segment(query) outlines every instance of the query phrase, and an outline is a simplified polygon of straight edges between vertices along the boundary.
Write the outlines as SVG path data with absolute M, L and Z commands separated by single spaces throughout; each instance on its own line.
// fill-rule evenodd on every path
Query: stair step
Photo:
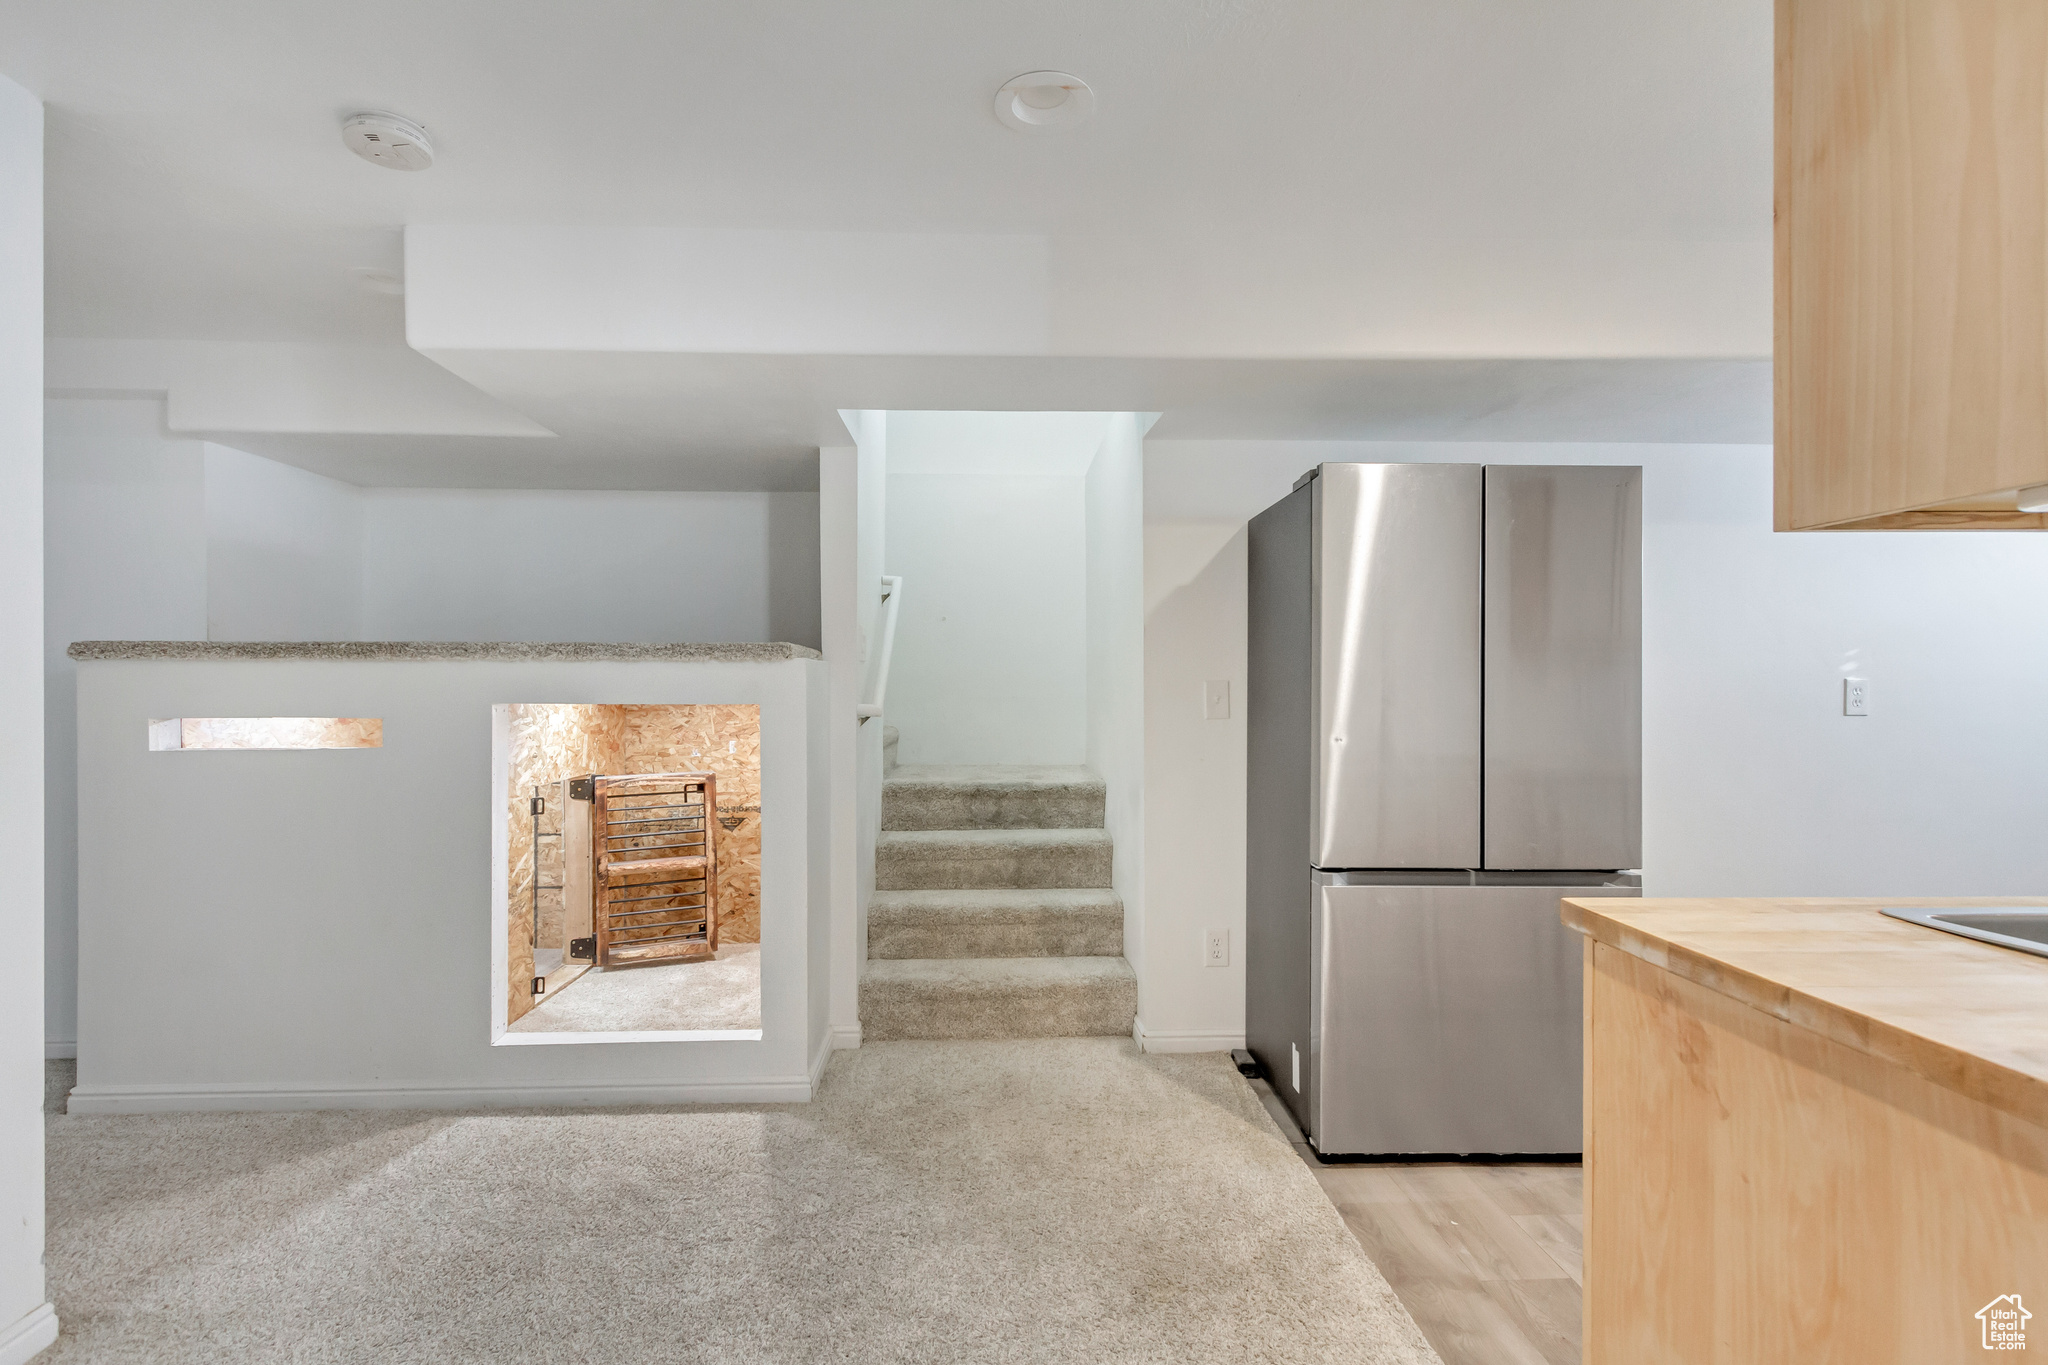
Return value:
M 1133 1028 L 1137 995 L 1135 975 L 1122 956 L 970 959 L 894 959 L 868 962 L 861 982 L 860 1011 L 863 1040 L 1012 1038 L 1129 1035 Z
M 876 884 L 877 891 L 1052 888 L 1108 888 L 1111 883 L 1112 842 L 1106 831 L 1095 829 L 974 829 L 922 831 L 884 831 L 877 837 Z
M 983 765 L 959 766 L 909 765 L 894 768 L 884 779 L 882 799 L 883 829 L 894 831 L 991 829 L 1043 829 L 1100 828 L 1104 825 L 1106 790 L 1103 780 L 1084 767 Z
M 1123 948 L 1123 905 L 1112 889 L 1047 889 L 1015 890 L 932 890 L 876 892 L 868 908 L 867 955 L 870 959 L 949 959 L 1119 955 Z

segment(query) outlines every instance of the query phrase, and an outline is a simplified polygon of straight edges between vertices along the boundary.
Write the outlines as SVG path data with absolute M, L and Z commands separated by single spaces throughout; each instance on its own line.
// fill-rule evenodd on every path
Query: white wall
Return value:
M 905 578 L 888 699 L 888 722 L 900 729 L 899 758 L 903 764 L 1081 764 L 1086 757 L 1088 671 L 1086 473 L 1102 438 L 1104 414 L 917 413 L 887 413 L 886 572 Z
M 1139 1027 L 1144 1028 L 1148 940 L 1144 865 L 1144 695 L 1143 432 L 1150 418 L 1130 413 L 1110 414 L 1107 429 L 1086 477 L 1087 716 L 1087 763 L 1107 784 L 1105 826 L 1113 841 L 1112 884 L 1123 902 L 1125 955 L 1139 975 Z
M 1184 1046 L 1220 1049 L 1243 1045 L 1246 732 L 1245 728 L 1246 532 L 1241 521 L 1148 522 L 1144 530 L 1144 705 L 1147 944 L 1141 985 L 1145 1027 L 1153 1048 L 1170 1039 Z M 1202 687 L 1213 679 L 1229 684 L 1229 717 L 1205 719 Z M 1229 936 L 1231 962 L 1224 968 L 1206 967 L 1203 936 L 1213 928 Z M 1157 473 L 1148 446 L 1148 483 Z
M 161 401 L 52 399 L 51 479 L 68 489 L 67 543 L 54 585 L 102 638 L 135 638 L 157 609 L 127 600 L 141 587 L 159 607 L 190 592 L 189 555 L 166 547 L 203 545 L 199 606 L 214 640 L 417 639 L 421 640 L 786 641 L 818 648 L 819 576 L 817 494 L 362 488 L 209 442 L 202 464 L 189 457 L 202 446 L 163 430 Z M 139 478 L 153 490 L 143 502 L 126 491 Z M 128 546 L 109 564 L 103 548 Z
M 205 448 L 206 603 L 208 639 L 274 642 L 363 639 L 364 491 L 352 485 L 209 442 Z
M 366 489 L 362 579 L 366 638 L 419 640 L 782 641 L 819 648 L 818 495 L 810 493 L 565 492 L 561 491 Z
M 882 614 L 880 586 L 886 556 L 887 412 L 871 410 L 844 414 L 855 439 L 855 548 L 853 572 L 861 683 L 856 692 L 865 700 L 879 674 Z M 886 716 L 863 723 L 856 730 L 855 806 L 856 826 L 855 868 L 856 916 L 852 945 L 858 973 L 866 955 L 867 915 L 875 884 L 876 849 L 881 821 L 881 789 L 886 767 L 885 732 L 889 722 Z
M 1772 533 L 1770 450 L 1757 446 L 1511 445 L 1236 441 L 1147 444 L 1147 875 L 1168 879 L 1171 896 L 1150 884 L 1148 946 L 1144 1004 L 1146 1028 L 1242 1032 L 1242 971 L 1166 970 L 1168 957 L 1197 961 L 1202 926 L 1243 923 L 1243 813 L 1212 825 L 1161 796 L 1215 780 L 1242 789 L 1242 722 L 1198 722 L 1202 680 L 1229 677 L 1240 701 L 1244 666 L 1242 525 L 1322 459 L 1637 464 L 1644 466 L 1644 887 L 1649 895 L 2048 895 L 2048 787 L 2040 779 L 2048 738 L 2048 537 L 2009 533 Z M 1840 678 L 1852 674 L 1873 680 L 1873 716 L 1841 716 Z
M 8 872 L 0 897 L 0 927 L 11 952 L 32 963 L 42 956 L 44 895 L 43 440 L 43 112 L 40 103 L 20 86 L 0 78 L 0 584 L 0 725 L 0 863 Z M 57 1321 L 45 1295 L 42 1089 L 44 1004 L 41 977 L 30 970 L 0 998 L 0 1365 L 24 1361 L 56 1339 Z
M 204 484 L 205 456 L 201 441 L 168 437 L 162 429 L 162 404 L 156 399 L 51 400 L 44 411 L 44 619 L 46 855 L 45 980 L 46 1048 L 52 1056 L 75 1056 L 77 940 L 76 909 L 76 666 L 64 651 L 79 639 L 206 639 L 207 561 Z

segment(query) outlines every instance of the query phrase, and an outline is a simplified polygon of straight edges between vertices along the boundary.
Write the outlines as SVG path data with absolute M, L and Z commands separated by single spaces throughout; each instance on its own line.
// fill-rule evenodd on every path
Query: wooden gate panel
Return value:
M 602 967 L 703 960 L 714 956 L 717 948 L 716 852 L 711 823 L 716 811 L 715 776 L 707 772 L 595 776 L 592 825 L 597 963 Z

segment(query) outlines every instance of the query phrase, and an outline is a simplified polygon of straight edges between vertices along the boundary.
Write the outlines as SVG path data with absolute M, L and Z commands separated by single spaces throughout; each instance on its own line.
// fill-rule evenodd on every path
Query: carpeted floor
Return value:
M 1144 1056 L 1127 1039 L 879 1043 L 837 1054 L 812 1104 L 599 1111 L 196 1115 L 49 1119 L 49 1273 L 64 1331 L 48 1362 L 1091 1362 L 1360 1362 L 1435 1365 L 1437 1358 L 1225 1055 Z
M 550 995 L 509 1027 L 510 1032 L 578 1032 L 760 1029 L 760 944 L 744 943 L 721 946 L 712 961 L 586 971 L 558 992 Z

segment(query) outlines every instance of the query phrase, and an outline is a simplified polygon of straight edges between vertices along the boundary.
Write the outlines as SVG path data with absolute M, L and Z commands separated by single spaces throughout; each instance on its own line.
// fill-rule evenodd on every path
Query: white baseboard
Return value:
M 204 1086 L 98 1085 L 73 1090 L 66 1111 L 74 1116 L 184 1112 L 381 1109 L 436 1109 L 641 1106 L 693 1103 L 783 1103 L 808 1101 L 814 1082 L 810 1075 L 739 1080 L 679 1082 L 674 1081 L 484 1087 L 330 1087 L 297 1089 L 244 1086 Z
M 821 1035 L 809 1063 L 808 1090 L 803 1098 L 807 1101 L 812 1098 L 834 1050 L 834 1031 L 828 1027 Z
M 1157 1053 L 1173 1053 L 1227 1051 L 1245 1046 L 1243 1032 L 1200 1031 L 1155 1033 L 1147 1030 L 1140 1019 L 1134 1023 L 1134 1036 L 1143 1051 Z
M 22 1365 L 56 1341 L 59 1330 L 59 1322 L 53 1304 L 45 1302 L 11 1325 L 0 1330 L 0 1365 Z
M 77 1055 L 77 1040 L 60 1040 L 46 1039 L 45 1044 L 45 1060 L 66 1059 L 75 1059 Z
M 860 1024 L 856 1023 L 849 1025 L 837 1025 L 831 1030 L 832 1048 L 836 1050 L 858 1049 L 861 1045 L 862 1033 Z

